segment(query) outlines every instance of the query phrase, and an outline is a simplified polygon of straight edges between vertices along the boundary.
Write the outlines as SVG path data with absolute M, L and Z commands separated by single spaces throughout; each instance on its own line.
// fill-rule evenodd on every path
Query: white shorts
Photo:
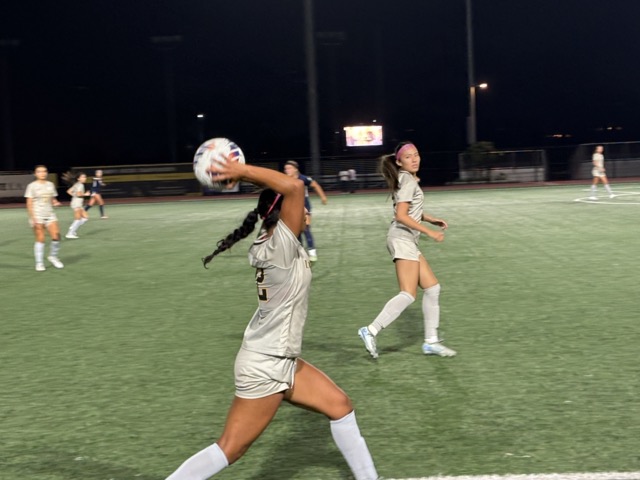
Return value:
M 387 238 L 387 248 L 394 261 L 398 259 L 418 261 L 421 254 L 416 241 L 410 238 L 389 236 Z
M 249 351 L 241 348 L 236 357 L 234 369 L 236 391 L 235 395 L 241 398 L 261 398 L 293 388 L 296 369 L 296 358 L 277 357 Z
M 599 177 L 601 178 L 606 176 L 605 172 L 595 167 L 592 170 L 592 176 L 595 177 Z
M 83 208 L 84 202 L 84 200 L 85 199 L 76 197 L 72 199 L 70 203 L 70 207 L 73 209 Z
M 34 218 L 34 223 L 37 224 L 43 224 L 47 226 L 58 221 L 57 217 L 55 213 L 52 213 L 48 215 L 39 215 L 41 216 L 36 215 Z

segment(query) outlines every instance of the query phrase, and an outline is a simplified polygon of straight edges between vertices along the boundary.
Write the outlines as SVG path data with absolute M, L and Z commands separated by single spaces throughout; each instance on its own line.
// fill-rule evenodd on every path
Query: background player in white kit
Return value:
M 27 187 L 24 195 L 26 199 L 26 206 L 30 224 L 34 231 L 35 238 L 34 251 L 36 271 L 44 271 L 45 229 L 51 238 L 50 251 L 47 260 L 57 268 L 64 268 L 63 264 L 58 257 L 60 245 L 60 235 L 58 219 L 52 207 L 61 205 L 57 198 L 57 191 L 55 185 L 47 179 L 49 170 L 43 165 L 37 165 L 34 170 L 35 181 L 31 182 Z
M 71 202 L 70 205 L 74 213 L 74 220 L 70 227 L 68 232 L 64 237 L 68 239 L 78 239 L 77 232 L 78 228 L 88 221 L 88 214 L 84 208 L 84 198 L 91 193 L 85 191 L 85 183 L 87 179 L 86 173 L 79 172 L 75 178 L 75 182 L 67 191 L 71 198 Z
M 595 147 L 592 157 L 592 165 L 593 163 L 592 171 L 593 181 L 591 187 L 591 193 L 590 200 L 597 200 L 597 185 L 599 181 L 603 183 L 605 189 L 609 195 L 610 199 L 615 197 L 609 184 L 604 165 L 604 148 L 601 144 Z
M 247 327 L 235 364 L 236 393 L 229 410 L 223 433 L 216 442 L 185 461 L 167 480 L 204 480 L 214 475 L 239 459 L 270 423 L 283 401 L 325 415 L 330 421 L 330 428 L 334 441 L 346 460 L 356 480 L 376 480 L 378 476 L 366 443 L 359 430 L 350 398 L 324 373 L 300 358 L 303 329 L 306 320 L 311 273 L 309 258 L 298 239 L 306 224 L 303 183 L 279 172 L 228 160 L 226 164 L 213 166 L 211 171 L 219 175 L 219 180 L 241 180 L 267 187 L 260 195 L 257 207 L 248 214 L 240 227 L 218 242 L 216 250 L 203 260 L 205 266 L 216 256 L 253 232 L 259 219 L 263 221 L 257 238 L 249 249 L 249 262 L 255 269 L 259 306 Z
M 422 349 L 424 354 L 448 357 L 456 355 L 455 351 L 443 345 L 438 335 L 440 316 L 439 299 L 440 285 L 429 264 L 418 248 L 420 233 L 427 236 L 438 242 L 444 241 L 444 231 L 426 228 L 421 222 L 427 222 L 445 229 L 449 226 L 444 220 L 426 215 L 423 211 L 424 196 L 417 175 L 420 165 L 420 156 L 416 147 L 410 142 L 402 142 L 395 148 L 395 153 L 381 157 L 380 169 L 393 195 L 394 217 L 387 234 L 387 248 L 394 261 L 400 292 L 389 301 L 370 325 L 360 328 L 358 333 L 372 357 L 377 358 L 378 354 L 375 337 L 385 328 L 389 326 L 416 299 L 418 285 L 423 289 L 422 308 L 425 335 Z

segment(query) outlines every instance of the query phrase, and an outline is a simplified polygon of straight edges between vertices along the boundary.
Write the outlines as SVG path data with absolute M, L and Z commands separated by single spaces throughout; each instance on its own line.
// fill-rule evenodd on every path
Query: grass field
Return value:
M 320 259 L 315 266 L 303 357 L 326 371 L 354 400 L 361 428 L 382 476 L 399 479 L 434 476 L 619 472 L 640 472 L 640 368 L 639 364 L 640 184 L 627 184 L 614 189 L 619 197 L 590 202 L 584 185 L 465 191 L 426 191 L 426 211 L 450 222 L 446 240 L 438 245 L 423 238 L 422 249 L 441 281 L 442 334 L 459 355 L 449 359 L 422 356 L 422 321 L 418 301 L 377 339 L 381 358 L 372 361 L 357 336 L 357 328 L 370 322 L 398 287 L 384 243 L 392 205 L 384 193 L 331 196 L 326 207 L 315 201 L 314 229 Z M 32 252 L 33 240 L 24 209 L 0 209 L 0 480 L 162 480 L 188 456 L 213 442 L 221 430 L 233 392 L 233 362 L 244 329 L 256 305 L 253 275 L 246 258 L 248 239 L 212 262 L 210 270 L 203 269 L 199 259 L 214 249 L 216 241 L 237 226 L 255 200 L 215 200 L 107 206 L 110 220 L 91 219 L 79 232 L 80 240 L 64 240 L 60 256 L 66 268 L 35 272 Z M 215 477 L 224 480 L 328 480 L 349 478 L 347 467 L 333 444 L 326 419 L 285 405 L 265 433 L 240 462 Z M 71 221 L 70 208 L 58 209 L 63 234 Z

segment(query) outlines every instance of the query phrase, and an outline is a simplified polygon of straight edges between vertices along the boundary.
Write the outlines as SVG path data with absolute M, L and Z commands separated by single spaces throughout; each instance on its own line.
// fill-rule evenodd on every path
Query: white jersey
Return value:
M 36 180 L 27 185 L 24 197 L 32 199 L 32 208 L 33 216 L 37 219 L 46 219 L 51 217 L 56 218 L 53 209 L 53 198 L 57 196 L 57 191 L 55 186 L 52 182 L 48 181 L 41 182 Z
M 85 185 L 81 182 L 77 181 L 70 189 L 70 191 L 72 198 L 70 205 L 74 209 L 78 208 L 82 208 L 84 201 Z
M 389 229 L 388 235 L 395 237 L 405 237 L 409 236 L 417 240 L 420 235 L 420 231 L 409 228 L 396 220 L 395 216 L 397 213 L 397 204 L 403 202 L 409 202 L 409 208 L 408 215 L 417 222 L 421 223 L 423 214 L 424 198 L 424 194 L 418 183 L 414 175 L 406 171 L 400 170 L 398 180 L 399 188 L 393 193 L 394 211 L 394 218 Z
M 604 175 L 604 155 L 600 153 L 594 153 L 592 157 L 593 168 L 592 169 L 592 176 L 600 177 Z
M 271 237 L 262 236 L 257 239 L 249 250 L 249 260 L 251 265 L 256 268 L 256 280 L 259 305 L 245 331 L 242 348 L 251 351 L 274 356 L 287 357 L 297 357 L 301 354 L 302 336 L 307 314 L 309 289 L 311 281 L 311 269 L 308 255 L 299 241 L 283 221 L 279 221 L 275 228 Z

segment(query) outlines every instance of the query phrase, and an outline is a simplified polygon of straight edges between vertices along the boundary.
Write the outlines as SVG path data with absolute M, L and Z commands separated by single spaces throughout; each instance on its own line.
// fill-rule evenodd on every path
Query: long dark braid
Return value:
M 280 209 L 282 197 L 271 189 L 266 189 L 260 195 L 257 207 L 248 213 L 240 227 L 236 228 L 233 232 L 217 242 L 217 248 L 208 256 L 202 258 L 203 266 L 207 269 L 207 264 L 217 255 L 229 249 L 236 243 L 250 235 L 255 230 L 255 226 L 259 219 L 263 219 L 261 231 L 267 230 L 277 223 L 280 213 Z

